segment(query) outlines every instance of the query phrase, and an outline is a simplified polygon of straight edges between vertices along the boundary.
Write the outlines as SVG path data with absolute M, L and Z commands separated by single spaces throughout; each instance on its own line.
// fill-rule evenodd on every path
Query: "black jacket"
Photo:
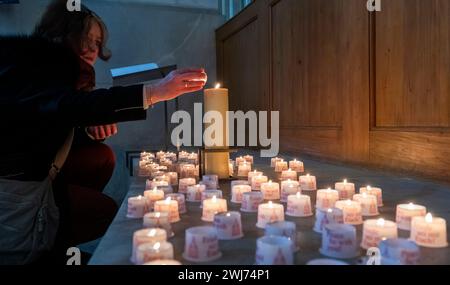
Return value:
M 71 128 L 107 124 L 126 121 L 146 119 L 146 112 L 143 108 L 142 85 L 138 85 L 126 87 L 116 87 L 109 89 L 100 89 L 90 92 L 77 91 L 76 86 L 80 73 L 80 66 L 77 56 L 69 49 L 59 44 L 52 43 L 44 39 L 33 37 L 0 37 L 0 177 L 24 180 L 41 180 L 45 178 L 57 151 L 62 144 Z

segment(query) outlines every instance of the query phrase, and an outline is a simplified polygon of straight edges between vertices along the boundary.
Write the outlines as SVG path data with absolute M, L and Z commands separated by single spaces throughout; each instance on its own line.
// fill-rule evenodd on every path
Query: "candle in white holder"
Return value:
M 299 185 L 299 182 L 295 180 L 294 181 L 289 179 L 287 179 L 289 180 L 281 181 L 281 202 L 287 202 L 287 199 L 289 195 L 294 195 L 300 192 L 301 194 L 301 189 Z
M 282 171 L 281 176 L 281 181 L 288 180 L 297 180 L 297 172 L 293 170 L 290 169 Z
M 141 265 L 148 262 L 155 260 L 162 259 L 174 259 L 174 250 L 172 244 L 166 241 L 151 243 L 146 243 L 142 244 L 137 247 L 136 256 L 136 264 Z
M 311 216 L 313 215 L 311 207 L 311 200 L 309 196 L 307 195 L 301 195 L 298 191 L 297 194 L 293 195 L 289 195 L 287 201 L 287 208 L 286 215 L 296 217 L 306 217 Z
M 283 160 L 281 161 L 276 162 L 275 167 L 275 172 L 278 172 L 279 173 L 283 171 L 288 170 L 288 162 L 287 162 Z
M 181 170 L 180 177 L 183 178 L 195 178 L 196 176 L 195 165 L 193 164 L 184 164 L 182 165 L 181 166 Z
M 241 215 L 239 212 L 233 212 L 226 212 L 215 214 L 214 219 L 214 226 L 217 232 L 218 238 L 221 240 L 231 240 L 238 239 L 243 237 L 243 232 L 242 228 Z
M 309 174 L 305 175 L 307 176 L 300 176 L 299 179 L 300 186 L 302 190 L 309 191 L 313 191 L 317 190 L 316 179 L 316 177 Z
M 165 195 L 165 199 L 166 198 L 170 197 L 173 201 L 174 200 L 178 202 L 178 209 L 180 214 L 185 214 L 187 211 L 184 194 L 180 193 L 173 193 Z
M 218 175 L 203 175 L 202 180 L 200 184 L 204 184 L 206 187 L 206 189 L 218 189 L 219 183 Z
M 295 252 L 299 250 L 299 248 L 297 244 L 297 234 L 296 225 L 294 222 L 286 221 L 279 221 L 281 222 L 270 223 L 266 225 L 265 230 L 265 236 L 283 236 L 287 238 L 292 241 L 292 251 Z
M 165 212 L 169 213 L 169 219 L 170 223 L 174 223 L 180 221 L 180 218 L 178 208 L 178 202 L 168 197 L 167 199 L 160 201 L 156 201 L 154 205 L 155 211 L 156 212 Z
M 221 257 L 221 253 L 219 249 L 219 243 L 216 229 L 213 227 L 207 227 L 204 226 L 200 227 L 196 227 L 190 228 L 186 230 L 185 239 L 185 244 L 183 256 L 186 260 L 193 262 L 207 262 L 215 260 Z
M 147 180 L 146 183 L 146 190 L 151 190 L 155 188 L 155 187 L 162 186 L 167 186 L 170 184 L 167 181 L 163 180 L 158 180 L 155 178 L 152 180 Z
M 165 152 L 161 150 L 156 153 L 156 158 L 160 159 L 161 158 L 165 155 Z
M 152 210 L 154 207 L 154 202 L 161 200 L 163 200 L 165 195 L 164 191 L 156 189 L 158 188 L 154 186 L 153 190 L 148 190 L 144 191 L 144 196 L 147 200 L 147 205 L 149 210 Z
M 236 185 L 252 185 L 246 180 L 235 180 L 231 181 L 230 186 L 231 184 L 231 189 Z
M 406 230 L 410 230 L 411 228 L 411 221 L 413 217 L 418 216 L 425 216 L 426 214 L 426 207 L 420 205 L 416 205 L 412 203 L 408 203 L 410 204 L 401 204 L 397 205 L 396 210 L 396 221 L 399 229 Z
M 345 224 L 355 225 L 359 225 L 363 223 L 362 216 L 362 212 L 361 205 L 359 202 L 350 200 L 344 200 L 346 201 L 341 200 L 336 202 L 335 207 L 341 210 L 342 210 L 343 218 Z
M 295 159 L 293 161 L 289 161 L 289 168 L 299 173 L 303 173 L 304 171 L 304 165 L 302 161 L 299 161 Z
M 337 224 L 329 224 L 324 227 L 322 235 L 322 245 L 320 251 L 323 255 L 335 258 L 343 258 L 341 259 L 352 258 L 358 256 L 358 249 L 356 231 L 355 227 L 351 225 Z
M 246 162 L 245 158 L 241 156 L 237 157 L 235 160 L 235 164 L 238 166 L 242 163 Z
M 248 173 L 248 183 L 251 184 L 252 182 L 252 178 L 255 176 L 263 175 L 263 172 L 262 172 L 255 170 Z
M 261 192 L 257 191 L 252 191 L 254 192 L 247 192 L 243 193 L 242 200 L 241 209 L 239 209 L 243 212 L 257 212 L 258 210 L 259 205 L 264 202 L 263 194 Z
M 147 199 L 140 195 L 136 197 L 130 197 L 128 200 L 128 204 L 127 217 L 130 218 L 141 218 L 149 211 L 148 206 Z
M 248 174 L 251 170 L 251 164 L 248 163 L 244 161 L 244 162 L 238 165 L 238 176 L 241 177 L 248 177 Z
M 201 184 L 196 184 L 198 185 L 188 186 L 187 189 L 186 200 L 190 202 L 200 202 L 202 193 L 203 192 L 206 190 L 206 186 Z
M 380 188 L 368 186 L 364 187 L 361 187 L 360 190 L 360 194 L 367 193 L 365 194 L 374 195 L 377 197 L 377 203 L 378 207 L 382 207 L 383 206 L 382 189 Z
M 179 261 L 171 259 L 158 259 L 148 262 L 147 262 L 142 265 L 154 265 L 158 266 L 163 265 L 167 265 L 171 266 L 182 265 Z
M 252 190 L 256 191 L 260 191 L 261 189 L 261 184 L 268 182 L 268 177 L 263 175 L 259 175 L 257 176 L 253 176 L 252 179 L 251 186 Z
M 201 199 L 200 208 L 204 207 L 203 206 L 203 202 L 204 200 L 214 198 L 212 197 L 216 196 L 216 198 L 223 198 L 223 194 L 221 190 L 204 190 L 201 195 Z
M 178 192 L 181 193 L 185 193 L 187 192 L 187 188 L 190 186 L 196 185 L 196 181 L 195 178 L 183 178 L 179 180 L 179 187 Z
M 167 234 L 165 230 L 164 229 L 156 228 L 150 228 L 146 229 L 142 229 L 134 232 L 133 237 L 132 252 L 131 261 L 136 264 L 136 258 L 137 250 L 138 246 L 145 243 L 149 243 L 162 242 L 167 240 Z
M 363 236 L 362 240 L 361 247 L 365 249 L 368 249 L 372 247 L 378 247 L 379 242 L 383 239 L 393 238 L 397 238 L 398 236 L 397 224 L 395 222 L 382 219 L 371 219 L 365 221 L 363 225 Z
M 240 204 L 241 202 L 242 204 L 242 199 L 243 193 L 252 191 L 251 186 L 247 185 L 237 185 L 232 188 L 232 195 L 231 202 Z
M 282 161 L 283 161 L 283 159 L 278 157 L 274 157 L 276 158 L 272 158 L 271 161 L 271 167 L 274 168 L 275 168 L 277 162 Z
M 178 185 L 178 173 L 176 172 L 168 172 L 167 174 L 169 177 L 170 181 L 170 185 Z
M 400 238 L 395 239 L 385 239 L 380 242 L 379 247 L 382 258 L 383 257 L 391 260 L 398 261 L 403 265 L 416 265 L 419 263 L 420 255 L 420 249 L 418 245 L 413 241 L 406 239 Z
M 202 220 L 208 222 L 213 222 L 214 220 L 214 215 L 218 213 L 226 212 L 227 210 L 227 201 L 224 199 L 216 198 L 218 197 L 214 196 L 210 199 L 206 199 L 202 202 L 203 206 Z
M 447 239 L 446 220 L 442 218 L 433 217 L 429 212 L 425 217 L 417 216 L 412 218 L 411 227 L 411 232 L 410 239 L 414 241 L 419 245 L 424 247 L 435 248 L 442 248 L 448 246 Z
M 339 199 L 339 195 L 338 191 L 337 191 L 330 188 L 326 189 L 321 189 L 317 191 L 316 208 L 323 209 L 333 208 L 335 205 L 336 201 L 340 200 Z
M 259 228 L 265 228 L 266 224 L 275 222 L 280 221 L 284 221 L 284 206 L 280 204 L 273 203 L 272 201 L 268 201 L 270 202 L 264 204 L 260 204 L 258 208 L 258 220 L 256 226 Z
M 359 202 L 360 202 L 363 216 L 374 216 L 379 215 L 377 204 L 377 196 L 364 193 L 362 194 L 356 194 L 353 196 L 353 200 Z
M 339 193 L 339 199 L 342 200 L 352 199 L 353 195 L 355 195 L 355 184 L 353 183 L 349 183 L 346 178 L 345 180 L 344 178 L 343 182 L 339 182 L 335 183 L 335 188 Z
M 293 265 L 293 257 L 292 242 L 289 238 L 282 236 L 264 236 L 257 239 L 256 260 L 256 265 Z
M 251 164 L 253 164 L 254 160 L 253 156 L 249 155 L 245 155 L 243 158 L 245 159 L 245 161 Z
M 269 182 L 261 184 L 261 191 L 265 200 L 279 200 L 280 198 L 280 190 L 279 183 L 273 182 L 270 179 Z

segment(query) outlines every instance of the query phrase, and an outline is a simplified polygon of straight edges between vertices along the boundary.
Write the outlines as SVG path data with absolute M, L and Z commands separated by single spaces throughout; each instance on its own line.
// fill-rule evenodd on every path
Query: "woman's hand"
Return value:
M 145 87 L 147 101 L 150 106 L 159 102 L 168 101 L 176 98 L 183 94 L 198 91 L 203 89 L 207 81 L 207 75 L 204 69 L 181 69 L 172 72 L 165 78 L 155 85 L 149 85 Z
M 112 124 L 110 125 L 98 126 L 92 127 L 88 127 L 86 131 L 91 136 L 96 140 L 103 140 L 110 137 L 118 133 L 117 124 Z

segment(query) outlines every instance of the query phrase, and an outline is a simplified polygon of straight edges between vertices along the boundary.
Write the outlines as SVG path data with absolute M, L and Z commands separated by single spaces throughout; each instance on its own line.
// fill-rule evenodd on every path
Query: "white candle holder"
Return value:
M 369 216 L 375 216 L 379 215 L 377 203 L 377 197 L 374 195 L 364 193 L 362 194 L 356 194 L 353 196 L 353 200 L 361 203 L 362 215 L 366 217 Z
M 260 191 L 261 189 L 261 185 L 264 183 L 268 182 L 268 177 L 263 175 L 259 175 L 257 176 L 253 176 L 252 178 L 252 182 L 251 184 L 252 190 L 256 191 Z
M 179 180 L 179 184 L 178 193 L 187 193 L 187 188 L 190 186 L 196 185 L 196 179 L 194 178 L 183 178 Z
M 201 199 L 200 208 L 203 208 L 203 202 L 204 200 L 213 198 L 215 196 L 217 198 L 223 198 L 223 194 L 221 190 L 204 190 L 201 195 Z
M 404 265 L 418 265 L 420 258 L 420 249 L 418 245 L 413 241 L 406 239 L 386 239 L 379 242 L 379 247 L 381 255 L 385 258 L 398 261 Z
M 361 248 L 368 249 L 372 247 L 378 247 L 379 242 L 383 239 L 393 238 L 397 238 L 398 236 L 397 224 L 395 222 L 382 219 L 371 219 L 365 221 L 363 225 L 363 236 L 361 244 Z
M 151 243 L 146 243 L 142 244 L 137 247 L 136 256 L 136 264 L 141 265 L 148 262 L 155 260 L 162 259 L 174 259 L 174 250 L 172 244 L 166 241 Z
M 356 231 L 355 227 L 351 225 L 339 224 L 329 224 L 325 226 L 322 235 L 322 245 L 320 249 L 320 253 L 326 256 L 334 258 L 348 259 L 353 258 L 359 255 L 359 251 L 358 249 Z
M 128 200 L 127 217 L 132 219 L 141 218 L 149 211 L 147 199 L 143 196 L 138 196 L 136 197 L 130 197 Z
M 362 214 L 362 210 L 360 202 L 349 200 L 344 200 L 346 201 L 340 200 L 342 201 L 337 201 L 335 205 L 335 208 L 342 210 L 343 216 L 344 224 L 355 225 L 359 225 L 363 223 Z
M 295 159 L 293 161 L 289 161 L 289 168 L 297 172 L 298 173 L 303 173 L 304 171 L 304 165 L 302 161 L 299 161 Z
M 158 259 L 142 264 L 145 265 L 155 265 L 159 266 L 164 265 L 182 265 L 179 261 L 171 259 Z
M 348 263 L 338 260 L 332 259 L 322 258 L 320 259 L 316 259 L 309 261 L 308 261 L 306 265 L 319 266 L 334 266 L 349 265 Z
M 275 168 L 276 164 L 276 162 L 283 161 L 284 159 L 277 157 L 273 158 L 271 158 L 271 167 L 274 168 Z
M 269 203 L 261 204 L 258 207 L 258 220 L 256 225 L 258 228 L 262 228 L 264 229 L 267 224 L 279 221 L 284 221 L 284 206 L 280 204 L 272 203 L 272 201 L 269 201 Z
M 336 202 L 339 200 L 339 195 L 338 191 L 330 189 L 321 189 L 317 191 L 316 208 L 322 209 L 322 210 L 334 207 Z
M 184 194 L 180 193 L 170 193 L 172 194 L 168 194 L 164 197 L 166 198 L 170 197 L 173 201 L 174 200 L 178 202 L 178 210 L 180 214 L 185 214 L 187 211 Z
M 169 213 L 169 219 L 170 223 L 175 223 L 180 221 L 180 219 L 178 207 L 178 203 L 176 200 L 172 200 L 169 196 L 166 200 L 158 201 L 156 201 L 154 205 L 155 211 L 156 212 L 165 212 Z
M 301 193 L 301 189 L 299 185 L 299 182 L 295 180 L 293 180 L 287 179 L 289 180 L 281 181 L 281 202 L 287 202 L 288 196 L 290 195 L 294 195 L 298 193 Z
M 289 169 L 287 170 L 282 171 L 280 180 L 282 181 L 287 180 L 293 180 L 297 181 L 297 172 L 293 170 Z
M 133 236 L 132 251 L 131 262 L 136 263 L 137 263 L 137 258 L 136 260 L 138 246 L 145 243 L 149 243 L 162 242 L 167 240 L 167 234 L 165 230 L 164 229 L 156 228 L 145 228 L 147 229 L 142 229 L 134 232 Z
M 219 245 L 216 228 L 212 227 L 194 227 L 186 230 L 185 241 L 185 250 L 184 248 L 183 258 L 189 261 L 194 262 L 208 262 L 213 261 L 219 259 L 222 255 L 219 248 Z
M 316 177 L 308 174 L 304 176 L 300 176 L 299 179 L 300 186 L 303 192 L 304 191 L 313 191 L 317 190 L 317 188 Z
M 280 222 L 270 223 L 266 225 L 265 230 L 265 236 L 282 236 L 286 237 L 292 241 L 292 251 L 296 253 L 299 249 L 299 247 L 297 241 L 297 234 L 296 225 L 294 222 L 286 221 L 282 221 Z
M 343 200 L 352 199 L 355 194 L 355 184 L 353 183 L 349 183 L 346 179 L 342 182 L 339 182 L 335 183 L 335 188 L 339 193 L 339 200 Z
M 426 207 L 419 205 L 415 205 L 411 203 L 407 204 L 403 204 L 397 205 L 396 210 L 396 221 L 399 229 L 405 230 L 409 231 L 411 228 L 411 222 L 413 217 L 418 216 L 425 216 L 426 214 Z
M 287 162 L 283 160 L 284 161 L 280 161 L 276 162 L 275 167 L 275 172 L 280 173 L 283 171 L 288 170 L 288 164 Z
M 424 217 L 417 216 L 412 218 L 411 227 L 411 232 L 410 239 L 416 242 L 419 246 L 433 248 L 443 248 L 448 246 L 447 237 L 446 221 L 441 218 L 434 217 L 430 214 L 428 214 Z
M 210 199 L 206 199 L 202 201 L 203 207 L 202 220 L 206 222 L 213 222 L 214 220 L 214 216 L 219 213 L 226 212 L 227 210 L 227 201 L 224 199 L 216 198 L 216 196 L 214 196 L 214 197 Z
M 247 185 L 237 185 L 232 188 L 232 195 L 231 202 L 239 204 L 243 203 L 242 202 L 242 197 L 243 193 L 250 192 L 252 191 L 251 186 Z
M 253 156 L 249 155 L 246 155 L 243 157 L 245 161 L 251 164 L 255 163 L 254 162 L 254 160 Z
M 195 178 L 196 176 L 196 172 L 195 165 L 193 164 L 183 164 L 182 166 L 181 164 L 180 176 L 182 179 L 185 178 Z
M 154 206 L 154 202 L 165 199 L 164 198 L 164 194 L 165 195 L 164 191 L 156 189 L 158 188 L 156 187 L 152 189 L 154 190 L 148 190 L 144 191 L 144 197 L 146 198 L 147 206 L 147 207 L 149 211 L 153 210 Z
M 251 164 L 247 163 L 248 162 L 244 162 L 238 165 L 238 177 L 248 177 L 248 174 L 251 170 Z
M 279 200 L 280 198 L 280 187 L 279 183 L 278 183 L 270 181 L 269 182 L 263 183 L 261 185 L 261 191 L 265 200 Z
M 206 186 L 206 189 L 209 189 L 214 190 L 219 188 L 219 180 L 218 175 L 203 175 L 202 180 L 200 183 Z
M 286 215 L 294 217 L 308 217 L 313 215 L 311 205 L 311 200 L 309 196 L 307 195 L 302 195 L 298 192 L 297 194 L 288 196 L 287 207 Z
M 169 213 L 165 212 L 152 212 L 144 215 L 143 220 L 143 227 L 146 228 L 160 228 L 165 230 L 168 238 L 169 237 L 170 238 L 174 236 L 174 232 L 172 229 L 170 222 Z
M 262 193 L 261 192 L 257 192 L 253 191 L 255 192 L 247 192 L 243 193 L 242 198 L 241 209 L 239 209 L 243 212 L 257 212 L 258 210 L 259 205 L 264 202 L 264 198 Z
M 252 178 L 256 176 L 262 176 L 263 174 L 264 173 L 256 170 L 249 172 L 248 175 L 248 182 L 250 186 L 252 182 Z
M 367 193 L 365 194 L 371 195 L 375 195 L 377 198 L 377 203 L 378 207 L 382 207 L 383 206 L 382 189 L 380 188 L 368 186 L 364 187 L 361 187 L 360 190 L 360 194 Z
M 293 258 L 292 241 L 284 236 L 264 236 L 257 239 L 256 260 L 256 265 L 293 265 Z
M 201 199 L 202 191 L 203 193 L 206 189 L 206 187 L 205 185 L 197 184 L 198 185 L 188 186 L 187 189 L 186 200 L 189 202 L 199 202 L 203 201 Z
M 221 240 L 233 240 L 238 239 L 243 237 L 243 234 L 241 218 L 241 214 L 238 212 L 232 211 L 234 212 L 227 212 L 215 214 L 214 219 L 214 226 L 217 232 L 218 238 Z
M 231 190 L 234 186 L 239 185 L 250 185 L 250 183 L 246 180 L 233 180 L 230 182 Z

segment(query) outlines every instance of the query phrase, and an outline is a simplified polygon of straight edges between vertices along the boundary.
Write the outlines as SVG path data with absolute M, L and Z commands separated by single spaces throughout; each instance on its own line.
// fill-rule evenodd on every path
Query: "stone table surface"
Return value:
M 345 178 L 356 184 L 357 192 L 360 187 L 367 185 L 379 187 L 383 189 L 384 206 L 380 208 L 380 214 L 377 218 L 383 218 L 387 220 L 395 220 L 395 209 L 397 204 L 413 202 L 424 206 L 435 216 L 441 217 L 447 220 L 447 234 L 449 233 L 448 226 L 450 219 L 450 184 L 412 177 L 397 176 L 390 173 L 355 167 L 325 163 L 307 159 L 301 159 L 305 164 L 305 172 L 316 176 L 318 189 L 333 187 L 335 182 L 341 181 Z M 98 246 L 89 263 L 91 265 L 132 265 L 130 259 L 132 248 L 132 238 L 134 231 L 142 229 L 142 219 L 130 219 L 126 218 L 127 206 L 127 198 L 143 194 L 145 186 L 145 179 L 133 176 L 128 194 L 121 206 L 116 217 Z M 210 265 L 253 265 L 255 260 L 256 239 L 264 235 L 264 230 L 256 227 L 257 214 L 241 212 L 244 237 L 238 240 L 226 241 L 220 241 L 221 258 L 212 262 L 204 263 Z M 312 231 L 316 216 L 305 218 L 298 218 L 286 216 L 285 220 L 295 222 L 297 226 L 299 251 L 295 254 L 294 259 L 295 264 L 302 265 L 313 259 L 326 257 L 318 253 L 321 245 L 321 234 Z M 181 221 L 172 225 L 175 236 L 167 240 L 173 244 L 175 253 L 175 259 L 186 265 L 195 264 L 182 258 L 184 249 L 185 230 L 193 226 L 212 225 L 212 223 L 203 222 L 200 218 L 202 213 L 198 203 L 186 202 L 187 210 L 186 214 L 181 215 Z M 421 247 L 421 264 L 450 264 L 450 248 L 432 249 Z M 278 176 L 270 167 L 270 158 L 258 158 L 259 152 L 246 151 L 239 154 L 254 154 L 256 170 L 262 171 L 271 179 L 278 182 Z M 240 204 L 231 203 L 230 181 L 220 181 L 220 188 L 228 202 L 228 211 L 239 211 Z M 359 264 L 360 257 L 344 261 L 351 264 Z M 315 202 L 315 192 L 304 192 L 303 193 L 311 196 L 313 206 Z M 399 230 L 399 237 L 409 237 L 409 232 Z M 362 226 L 356 226 L 359 240 L 362 235 Z M 279 155 L 287 160 L 295 158 L 288 155 Z M 365 256 L 365 251 L 361 249 L 361 257 Z

